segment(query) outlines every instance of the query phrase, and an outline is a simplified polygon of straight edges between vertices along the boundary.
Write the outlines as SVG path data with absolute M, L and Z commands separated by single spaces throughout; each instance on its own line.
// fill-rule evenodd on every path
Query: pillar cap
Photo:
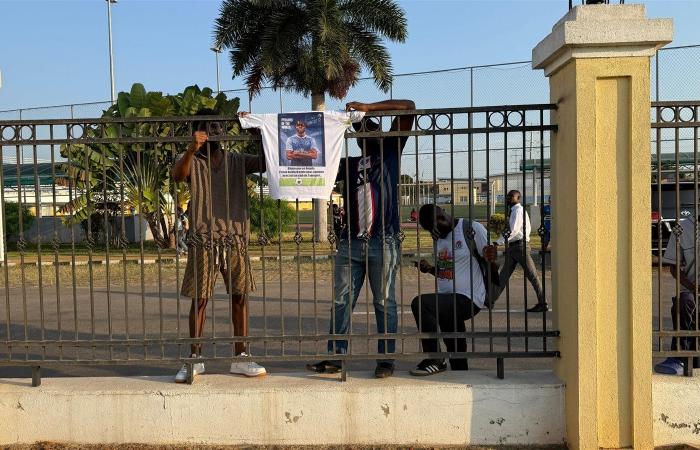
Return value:
M 532 51 L 532 68 L 545 70 L 545 75 L 549 76 L 573 58 L 604 58 L 638 56 L 652 57 L 657 49 L 673 41 L 673 19 L 647 19 L 645 6 L 640 4 L 604 5 L 584 5 L 576 6 L 554 25 L 552 32 L 539 43 Z

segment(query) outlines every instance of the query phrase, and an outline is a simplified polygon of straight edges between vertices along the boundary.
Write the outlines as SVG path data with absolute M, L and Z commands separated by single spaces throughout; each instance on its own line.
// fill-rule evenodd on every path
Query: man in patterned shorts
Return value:
M 265 172 L 265 158 L 261 155 L 251 155 L 224 151 L 218 141 L 209 141 L 209 136 L 216 136 L 222 132 L 220 123 L 196 119 L 192 123 L 193 138 L 186 152 L 179 154 L 171 171 L 172 178 L 177 182 L 186 181 L 190 188 L 188 248 L 188 258 L 182 286 L 181 295 L 192 298 L 189 320 L 190 337 L 202 337 L 208 300 L 212 297 L 217 275 L 221 273 L 232 303 L 232 320 L 235 336 L 248 336 L 248 315 L 247 294 L 255 289 L 247 248 L 250 227 L 246 175 Z M 266 375 L 265 369 L 252 361 L 231 363 L 230 372 L 248 376 Z M 247 356 L 245 342 L 235 342 L 234 347 L 236 356 Z M 176 382 L 186 382 L 187 368 L 184 364 L 175 377 Z M 194 377 L 205 372 L 204 362 L 194 364 L 193 371 Z M 201 358 L 201 344 L 193 344 L 191 348 L 192 356 Z M 217 115 L 215 111 L 208 109 L 198 111 L 197 116 Z

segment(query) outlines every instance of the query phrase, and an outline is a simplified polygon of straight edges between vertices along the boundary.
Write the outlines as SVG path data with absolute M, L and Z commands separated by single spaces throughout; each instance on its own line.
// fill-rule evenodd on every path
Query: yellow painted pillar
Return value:
M 559 348 L 561 355 L 554 368 L 566 385 L 566 415 L 567 441 L 571 449 L 627 448 L 652 449 L 651 345 L 652 301 L 650 214 L 650 58 L 658 48 L 673 40 L 673 23 L 668 19 L 647 20 L 644 5 L 586 5 L 573 8 L 553 27 L 552 31 L 533 51 L 533 68 L 543 69 L 550 80 L 550 100 L 558 105 L 553 122 L 558 124 L 558 132 L 552 135 L 552 282 L 555 326 L 561 333 Z

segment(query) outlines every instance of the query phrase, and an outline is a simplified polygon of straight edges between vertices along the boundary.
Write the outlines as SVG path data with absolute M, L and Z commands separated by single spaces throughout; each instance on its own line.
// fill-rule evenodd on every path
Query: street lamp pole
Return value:
M 219 59 L 219 55 L 222 51 L 221 47 L 211 47 L 213 48 L 209 49 L 215 53 L 216 61 L 216 79 L 217 95 L 220 91 L 220 78 Z
M 108 31 L 109 53 L 110 75 L 111 99 L 112 104 L 114 104 L 116 96 L 114 76 L 114 68 L 112 40 L 112 22 L 111 7 L 112 3 L 117 3 L 117 0 L 106 0 L 108 5 Z

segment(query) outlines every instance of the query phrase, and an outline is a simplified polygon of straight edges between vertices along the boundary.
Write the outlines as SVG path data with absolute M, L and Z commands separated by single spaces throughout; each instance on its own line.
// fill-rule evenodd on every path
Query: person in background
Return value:
M 333 221 L 333 227 L 335 236 L 339 238 L 342 232 L 343 226 L 343 217 L 342 210 L 337 204 L 333 203 L 332 205 Z
M 548 306 L 544 298 L 544 292 L 534 263 L 532 259 L 529 244 L 531 229 L 529 216 L 521 204 L 521 193 L 516 190 L 510 190 L 506 197 L 506 203 L 510 208 L 509 223 L 510 233 L 508 237 L 508 245 L 504 253 L 505 260 L 499 276 L 500 280 L 499 284 L 504 289 L 516 266 L 521 265 L 526 277 L 535 291 L 538 303 L 526 311 L 533 313 L 548 311 Z M 506 237 L 501 237 L 494 244 L 503 246 Z
M 697 289 L 696 254 L 697 238 L 695 238 L 695 228 L 699 224 L 694 220 L 686 218 L 677 221 L 682 231 L 678 238 L 675 233 L 671 233 L 663 257 L 664 262 L 668 264 L 672 277 L 679 280 L 680 290 L 678 297 L 672 297 L 671 316 L 674 330 L 678 331 L 683 330 L 697 330 L 696 317 L 697 300 L 696 295 Z M 670 357 L 654 366 L 654 372 L 669 375 L 683 375 L 686 362 L 680 358 Z M 695 351 L 697 347 L 697 338 L 691 337 L 673 337 L 671 347 L 672 351 Z M 698 358 L 694 358 L 693 365 L 698 368 Z M 680 252 L 679 254 L 676 249 L 678 245 Z
M 176 251 L 178 255 L 182 255 L 187 254 L 187 250 L 186 237 L 189 227 L 189 222 L 187 216 L 183 211 L 182 207 L 178 206 L 177 209 L 177 222 L 176 247 Z
M 542 242 L 544 251 L 547 251 L 550 243 L 551 237 L 551 205 L 545 205 L 543 208 L 544 221 L 543 222 L 544 230 L 544 234 Z

